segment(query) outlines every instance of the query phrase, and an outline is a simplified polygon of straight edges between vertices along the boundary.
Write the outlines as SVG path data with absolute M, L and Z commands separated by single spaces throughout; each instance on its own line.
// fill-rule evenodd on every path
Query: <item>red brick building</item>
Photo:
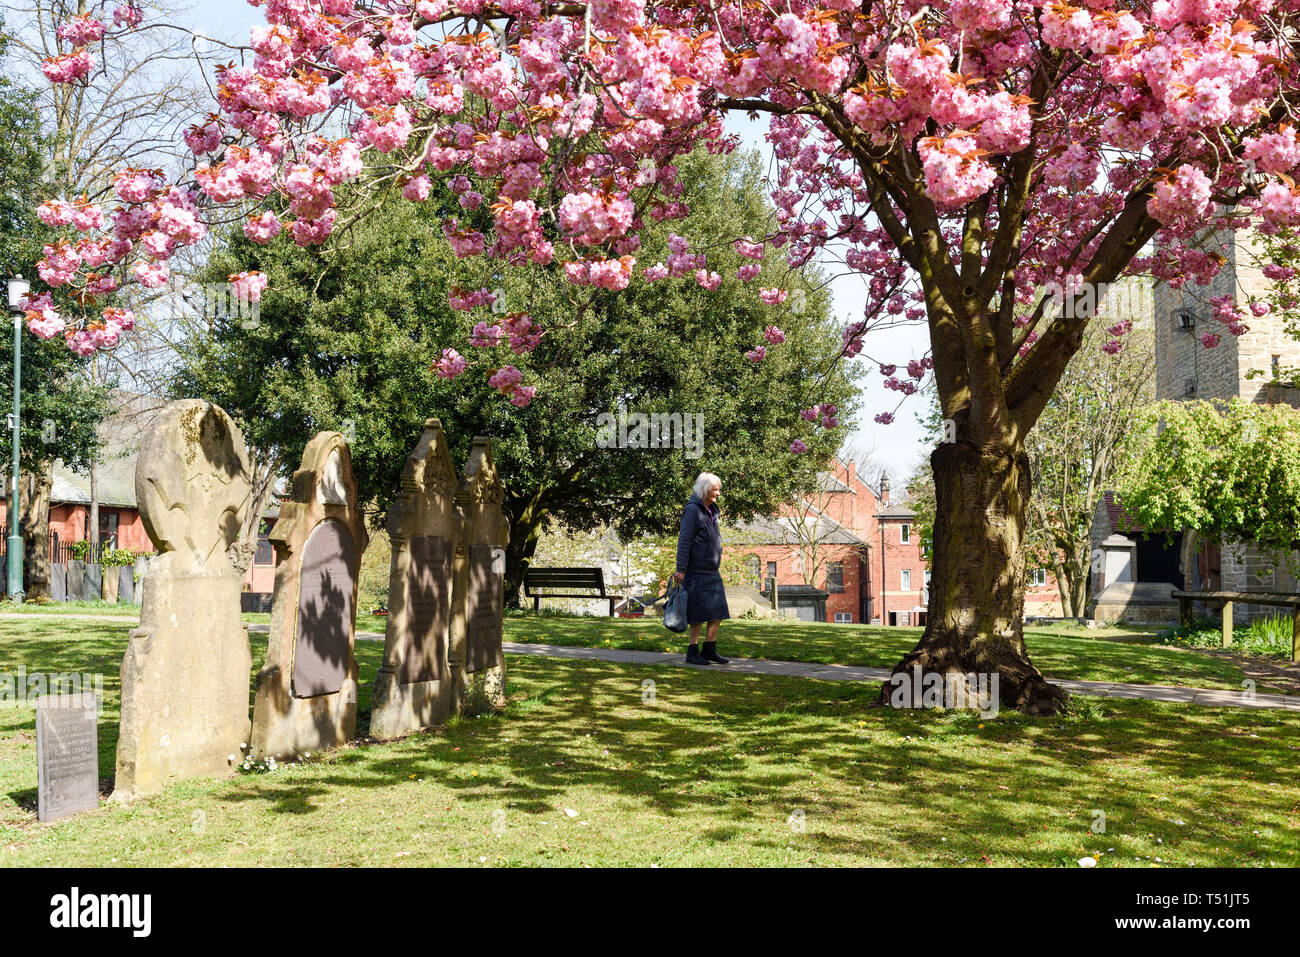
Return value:
M 818 491 L 782 509 L 779 515 L 744 525 L 724 539 L 724 564 L 740 568 L 739 576 L 748 584 L 764 587 L 767 580 L 775 577 L 783 606 L 793 605 L 802 619 L 844 623 L 924 624 L 927 599 L 927 572 L 914 526 L 915 514 L 904 505 L 891 505 L 888 476 L 882 475 L 880 490 L 873 489 L 858 474 L 856 464 L 835 460 L 829 470 L 820 473 Z
M 878 490 L 865 483 L 854 464 L 834 459 L 829 470 L 820 474 L 818 492 L 784 508 L 780 515 L 751 523 L 724 537 L 724 566 L 741 569 L 735 577 L 765 592 L 767 579 L 776 578 L 782 606 L 794 605 L 801 619 L 828 622 L 918 626 L 926 624 L 930 573 L 915 525 L 916 513 L 904 503 L 892 503 L 888 475 L 882 474 Z M 1060 600 L 1053 574 L 1039 568 L 1027 572 L 1025 615 L 1060 616 Z

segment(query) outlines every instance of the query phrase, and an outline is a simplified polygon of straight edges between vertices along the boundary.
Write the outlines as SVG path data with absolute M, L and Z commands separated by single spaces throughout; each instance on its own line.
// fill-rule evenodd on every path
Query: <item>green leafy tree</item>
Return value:
M 1228 401 L 1161 402 L 1147 409 L 1123 447 L 1124 468 L 1118 485 L 1126 513 L 1149 531 L 1180 532 L 1190 529 L 1222 544 L 1252 540 L 1280 557 L 1297 547 L 1300 527 L 1300 411 L 1285 405 L 1258 405 L 1234 398 Z
M 20 441 L 20 526 L 24 539 L 24 582 L 28 598 L 39 599 L 49 597 L 48 513 L 54 460 L 61 459 L 70 467 L 85 472 L 102 448 L 97 428 L 109 410 L 109 389 L 91 385 L 84 374 L 86 364 L 58 340 L 43 341 L 26 335 L 23 346 Z M 0 75 L 0 259 L 7 274 L 32 277 L 49 233 L 34 215 L 35 202 L 45 195 L 44 166 L 48 152 L 33 94 Z M 0 381 L 5 395 L 11 394 L 14 372 L 12 348 L 0 348 Z M 4 61 L 7 39 L 0 21 L 0 66 Z
M 210 335 L 193 341 L 176 382 L 176 394 L 206 397 L 234 415 L 256 455 L 280 471 L 296 466 L 298 452 L 317 429 L 336 429 L 350 436 L 363 499 L 377 524 L 397 492 L 400 470 L 427 417 L 439 416 L 461 461 L 474 435 L 489 435 L 506 484 L 511 537 L 507 558 L 508 595 L 512 603 L 548 519 L 580 532 L 611 524 L 623 538 L 672 533 L 695 476 L 704 469 L 723 476 L 723 507 L 729 519 L 768 513 L 814 483 L 815 472 L 832 454 L 840 437 L 803 422 L 797 409 L 832 402 L 847 426 L 855 404 L 854 369 L 834 367 L 840 344 L 817 273 L 793 277 L 780 255 L 764 260 L 762 277 L 746 285 L 735 276 L 742 259 L 728 245 L 735 235 L 762 235 L 769 214 L 756 156 L 714 156 L 701 149 L 679 167 L 693 215 L 673 228 L 710 253 L 710 265 L 724 276 L 720 293 L 709 294 L 690 277 L 635 284 L 627 290 L 576 289 L 548 268 L 465 278 L 442 233 L 442 217 L 466 214 L 449 194 L 436 192 L 425 205 L 391 201 L 347 233 L 347 240 L 324 257 L 281 241 L 259 248 L 236 235 L 212 264 L 208 279 L 221 280 L 238 265 L 260 269 L 271 280 L 256 323 L 237 317 L 212 317 Z M 530 302 L 529 313 L 541 328 L 565 327 L 565 337 L 546 336 L 531 355 L 469 347 L 448 294 L 455 287 L 502 288 L 504 303 Z M 698 448 L 601 448 L 602 416 L 621 412 L 695 415 L 704 432 Z M 529 406 L 516 409 L 486 383 L 491 371 L 508 363 L 519 367 L 539 393 Z M 444 349 L 455 347 L 471 362 L 468 372 L 449 381 L 430 370 Z M 647 230 L 637 259 L 653 263 L 666 258 L 669 228 Z M 773 323 L 789 337 L 757 364 L 746 357 Z M 793 284 L 806 291 L 779 307 L 762 303 L 757 288 Z M 793 470 L 782 452 L 797 438 L 810 447 Z M 480 309 L 486 322 L 502 318 Z
M 1064 617 L 1080 617 L 1088 600 L 1091 562 L 1091 523 L 1105 492 L 1112 489 L 1120 467 L 1118 448 L 1139 421 L 1144 408 L 1154 399 L 1154 354 L 1151 328 L 1139 326 L 1125 336 L 1123 349 L 1113 356 L 1102 349 L 1113 323 L 1135 320 L 1126 309 L 1147 294 L 1148 286 L 1125 280 L 1139 291 L 1133 297 L 1121 291 L 1110 306 L 1103 300 L 1101 322 L 1090 326 L 1082 347 L 1069 363 L 1053 395 L 1024 443 L 1033 482 L 1024 541 L 1024 559 L 1028 567 L 1050 568 L 1057 582 Z M 917 513 L 916 528 L 925 549 L 930 547 L 935 513 L 934 476 L 927 460 L 918 461 L 908 481 L 912 507 Z M 935 402 L 922 422 L 935 445 L 944 439 L 944 425 Z

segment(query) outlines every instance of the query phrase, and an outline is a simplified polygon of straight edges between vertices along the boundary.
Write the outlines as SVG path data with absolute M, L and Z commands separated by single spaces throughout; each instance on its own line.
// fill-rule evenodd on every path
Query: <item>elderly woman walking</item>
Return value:
M 730 617 L 722 578 L 719 571 L 722 547 L 718 523 L 720 511 L 716 503 L 721 489 L 721 481 L 718 476 L 705 472 L 698 477 L 681 519 L 677 552 L 675 580 L 685 588 L 687 595 L 687 618 L 690 641 L 686 658 L 688 663 L 702 665 L 711 663 L 727 664 L 730 660 L 720 657 L 716 649 L 716 640 L 720 621 Z M 703 653 L 699 651 L 698 640 L 701 625 L 706 625 L 706 637 Z

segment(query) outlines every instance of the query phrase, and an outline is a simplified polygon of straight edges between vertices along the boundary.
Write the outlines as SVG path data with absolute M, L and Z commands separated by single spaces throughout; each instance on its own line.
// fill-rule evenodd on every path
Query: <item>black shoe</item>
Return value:
M 700 654 L 698 645 L 693 644 L 688 647 L 686 658 L 686 662 L 690 664 L 701 665 L 707 665 L 711 662 Z
M 703 652 L 701 657 L 707 662 L 711 662 L 719 664 L 728 664 L 731 660 L 721 657 L 716 650 L 716 642 L 705 642 L 703 646 Z

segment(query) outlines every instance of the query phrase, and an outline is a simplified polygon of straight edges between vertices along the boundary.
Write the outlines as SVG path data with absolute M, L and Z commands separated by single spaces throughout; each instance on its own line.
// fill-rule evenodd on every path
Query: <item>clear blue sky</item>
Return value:
M 872 369 L 864 379 L 864 403 L 863 420 L 853 438 L 875 447 L 875 460 L 891 472 L 894 488 L 902 490 L 901 481 L 922 451 L 922 436 L 915 414 L 925 412 L 926 406 L 921 396 L 912 397 L 903 407 L 893 425 L 881 426 L 872 421 L 876 412 L 894 409 L 899 395 L 883 389 L 881 377 Z M 193 28 L 211 37 L 234 42 L 246 43 L 249 27 L 263 22 L 262 11 L 237 0 L 196 0 L 193 10 Z M 909 359 L 920 358 L 928 347 L 928 332 L 923 326 L 905 327 L 888 331 L 888 344 L 882 344 L 879 334 L 868 340 L 866 352 L 903 367 Z M 865 280 L 858 275 L 839 277 L 831 285 L 836 316 L 845 321 L 860 318 L 865 304 Z M 740 134 L 746 146 L 759 149 L 769 165 L 773 154 L 763 138 L 767 125 L 766 118 L 755 121 L 737 113 L 728 118 L 727 130 Z M 879 476 L 870 476 L 873 483 Z

